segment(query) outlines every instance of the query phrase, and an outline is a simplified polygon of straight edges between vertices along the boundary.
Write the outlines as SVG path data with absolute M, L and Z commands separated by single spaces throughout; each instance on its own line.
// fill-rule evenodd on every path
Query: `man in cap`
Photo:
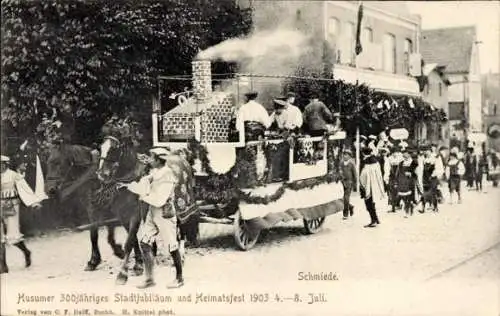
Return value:
M 299 108 L 287 102 L 280 99 L 274 99 L 274 106 L 275 110 L 271 116 L 271 122 L 276 125 L 279 130 L 292 131 L 296 131 L 302 127 L 303 123 L 303 119 L 302 114 Z
M 10 158 L 2 155 L 0 159 L 1 184 L 0 227 L 1 242 L 0 249 L 0 273 L 8 273 L 8 267 L 6 261 L 6 250 L 5 245 L 8 243 L 17 247 L 23 252 L 25 259 L 25 266 L 28 267 L 31 265 L 31 253 L 26 246 L 23 240 L 23 236 L 20 231 L 19 210 L 20 202 L 22 202 L 27 206 L 37 208 L 41 207 L 40 203 L 43 198 L 37 196 L 31 189 L 22 175 L 8 168 Z
M 323 102 L 319 101 L 317 93 L 311 93 L 310 99 L 310 103 L 305 107 L 303 115 L 303 119 L 307 133 L 312 137 L 319 136 L 323 136 L 327 131 L 327 124 L 333 123 L 333 116 L 330 110 L 326 106 Z
M 366 208 L 369 213 L 371 221 L 366 227 L 375 227 L 380 223 L 376 211 L 376 201 L 384 200 L 385 196 L 384 187 L 380 165 L 373 153 L 373 149 L 367 147 L 362 150 L 364 165 L 360 175 L 360 196 L 364 199 Z
M 178 180 L 172 168 L 168 166 L 167 161 L 169 159 L 170 151 L 164 148 L 154 148 L 150 150 L 151 156 L 151 164 L 152 168 L 149 174 L 141 179 L 140 181 L 122 185 L 132 192 L 138 194 L 140 200 L 148 204 L 149 208 L 146 216 L 142 221 L 137 235 L 139 240 L 144 259 L 146 281 L 138 287 L 141 288 L 147 288 L 155 285 L 153 270 L 154 265 L 152 251 L 153 244 L 156 242 L 159 248 L 167 251 L 172 257 L 176 271 L 176 277 L 174 282 L 167 287 L 171 288 L 175 288 L 183 286 L 182 262 L 177 235 L 177 216 L 173 199 L 175 199 L 174 191 Z
M 346 148 L 343 152 L 343 160 L 341 164 L 341 171 L 342 181 L 344 192 L 343 201 L 344 205 L 343 214 L 343 219 L 346 220 L 349 216 L 353 216 L 353 212 L 354 206 L 350 203 L 350 199 L 351 193 L 356 187 L 356 169 L 352 157 L 352 152 Z
M 256 138 L 254 134 L 255 131 L 258 134 L 263 134 L 265 130 L 269 128 L 271 124 L 271 120 L 267 111 L 260 103 L 256 102 L 256 99 L 259 93 L 252 91 L 245 94 L 247 102 L 240 107 L 237 113 L 236 120 L 236 127 L 243 127 L 245 131 L 246 139 L 249 140 Z

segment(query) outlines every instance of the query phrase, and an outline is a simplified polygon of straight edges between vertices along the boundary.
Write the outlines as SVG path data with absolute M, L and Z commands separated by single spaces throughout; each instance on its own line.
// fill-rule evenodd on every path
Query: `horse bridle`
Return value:
M 121 157 L 122 157 L 124 152 L 123 147 L 124 147 L 122 143 L 116 137 L 110 136 L 106 136 L 105 139 L 109 139 L 117 143 L 117 145 L 115 146 L 119 152 L 118 153 L 118 159 L 116 160 L 110 159 L 109 156 L 109 151 L 107 157 L 104 157 L 100 156 L 99 161 L 115 162 L 115 163 L 120 161 Z M 110 149 L 113 148 L 112 146 Z

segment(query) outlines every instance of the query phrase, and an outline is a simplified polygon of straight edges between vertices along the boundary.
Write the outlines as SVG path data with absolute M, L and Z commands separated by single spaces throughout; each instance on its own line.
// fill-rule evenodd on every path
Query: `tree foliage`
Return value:
M 70 107 L 77 124 L 75 142 L 86 143 L 94 141 L 101 126 L 113 114 L 125 114 L 136 113 L 136 118 L 146 129 L 150 124 L 151 97 L 156 93 L 157 76 L 163 74 L 189 74 L 191 70 L 191 60 L 199 51 L 227 38 L 246 33 L 250 30 L 249 12 L 241 10 L 231 1 L 201 0 L 176 1 L 170 0 L 142 1 L 124 0 L 120 1 L 48 0 L 44 1 L 8 0 L 2 3 L 2 121 L 18 134 L 34 132 L 24 127 L 39 123 L 42 112 L 51 113 L 53 108 Z

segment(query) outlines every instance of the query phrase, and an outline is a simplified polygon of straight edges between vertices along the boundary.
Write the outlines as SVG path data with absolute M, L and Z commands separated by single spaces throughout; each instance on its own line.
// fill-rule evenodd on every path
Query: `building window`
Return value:
M 409 39 L 405 39 L 404 44 L 404 49 L 403 56 L 404 60 L 403 65 L 404 69 L 403 70 L 405 74 L 409 75 L 410 71 L 410 56 L 413 52 L 413 45 L 411 40 Z
M 344 43 L 345 47 L 344 49 L 346 50 L 344 54 L 345 54 L 346 59 L 345 61 L 350 64 L 354 63 L 355 54 L 354 50 L 355 44 L 355 34 L 356 30 L 355 28 L 355 24 L 351 22 L 347 22 L 346 25 L 344 36 L 345 36 L 345 41 Z
M 405 39 L 404 46 L 404 52 L 410 54 L 414 53 L 413 52 L 413 44 L 411 40 L 409 39 Z
M 371 28 L 367 27 L 363 29 L 362 36 L 362 43 L 373 43 L 373 32 Z
M 328 22 L 328 32 L 329 36 L 338 36 L 338 35 L 340 31 L 340 23 L 338 19 L 336 18 L 330 18 Z
M 396 73 L 396 43 L 395 36 L 392 34 L 388 33 L 384 35 L 383 45 L 384 63 L 384 71 L 392 73 Z

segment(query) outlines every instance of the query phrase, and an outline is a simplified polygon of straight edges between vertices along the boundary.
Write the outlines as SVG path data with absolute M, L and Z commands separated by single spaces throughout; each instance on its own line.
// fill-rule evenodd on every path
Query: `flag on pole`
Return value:
M 363 7 L 362 3 L 361 3 L 358 10 L 357 30 L 356 35 L 356 41 L 355 50 L 356 56 L 360 54 L 362 52 L 361 35 L 361 26 L 363 14 Z
M 413 102 L 412 98 L 409 99 L 409 104 L 410 108 L 415 108 L 415 106 Z

